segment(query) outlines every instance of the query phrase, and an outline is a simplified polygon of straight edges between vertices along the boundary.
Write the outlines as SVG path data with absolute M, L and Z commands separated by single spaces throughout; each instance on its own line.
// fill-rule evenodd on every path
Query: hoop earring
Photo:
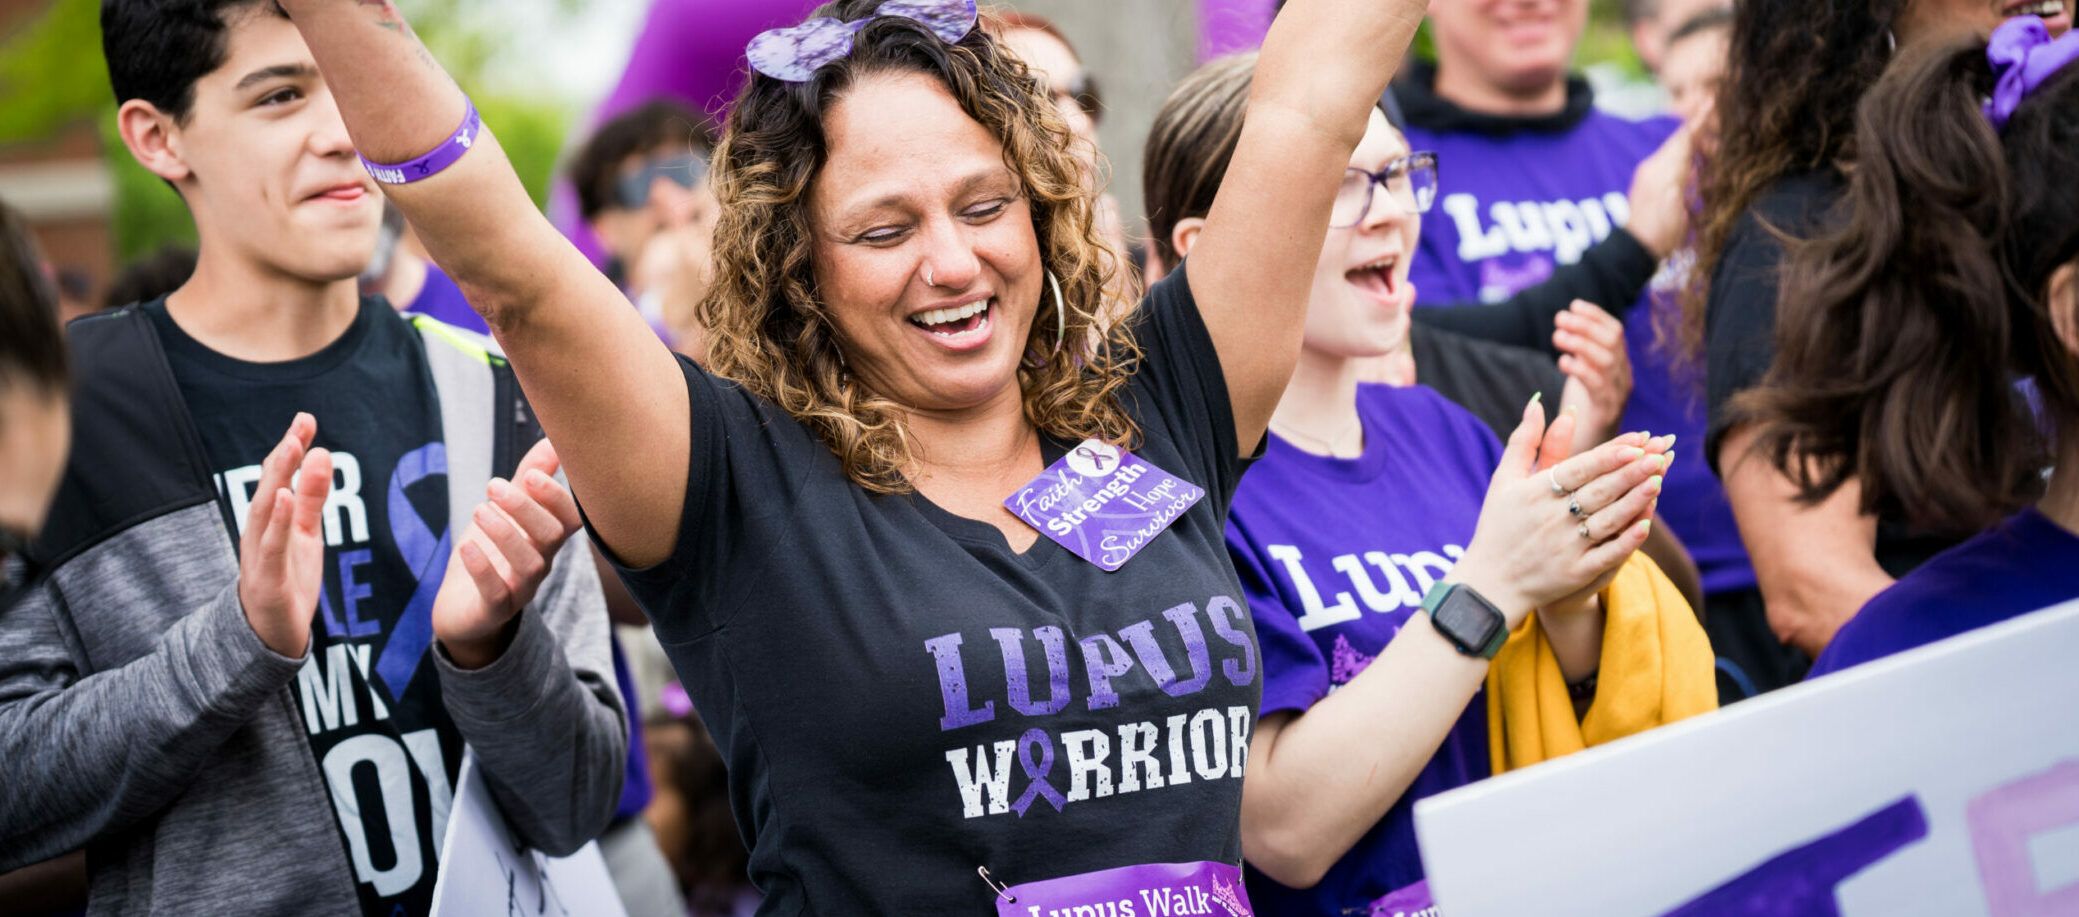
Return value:
M 1054 351 L 1058 353 L 1065 339 L 1066 324 L 1064 299 L 1057 278 L 1050 269 L 1046 274 L 1057 309 L 1057 338 Z

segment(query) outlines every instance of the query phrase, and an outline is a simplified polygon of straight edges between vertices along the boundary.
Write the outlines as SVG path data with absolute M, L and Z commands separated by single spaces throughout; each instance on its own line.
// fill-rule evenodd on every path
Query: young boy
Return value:
M 165 298 L 76 322 L 70 335 L 77 372 L 74 455 L 39 550 L 51 569 L 46 585 L 0 620 L 0 859 L 0 871 L 84 846 L 89 850 L 92 913 L 427 914 L 455 781 L 467 742 L 506 818 L 529 846 L 565 855 L 594 837 L 614 812 L 626 750 L 621 701 L 613 684 L 598 580 L 570 493 L 551 479 L 556 467 L 506 366 L 480 338 L 400 314 L 354 288 L 375 244 L 381 205 L 302 39 L 272 2 L 248 0 L 104 0 L 101 25 L 125 146 L 183 196 L 197 224 L 201 252 L 192 279 Z

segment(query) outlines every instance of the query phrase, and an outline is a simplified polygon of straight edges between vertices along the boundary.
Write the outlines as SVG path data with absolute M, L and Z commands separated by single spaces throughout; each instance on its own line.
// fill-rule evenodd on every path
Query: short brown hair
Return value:
M 663 149 L 686 145 L 705 155 L 713 151 L 714 129 L 710 119 L 673 100 L 655 99 L 604 122 L 574 155 L 570 168 L 571 180 L 578 194 L 581 215 L 589 221 L 615 204 L 619 169 L 628 159 Z
M 1182 219 L 1207 216 L 1239 140 L 1258 54 L 1248 52 L 1219 58 L 1188 75 L 1170 95 L 1157 116 L 1145 148 L 1143 168 L 1144 203 L 1149 224 L 1150 244 L 1164 269 L 1173 268 L 1183 259 L 1172 243 L 1173 229 Z
M 22 383 L 43 394 L 64 393 L 67 377 L 67 355 L 57 323 L 56 297 L 25 219 L 12 207 L 0 201 L 0 394 Z

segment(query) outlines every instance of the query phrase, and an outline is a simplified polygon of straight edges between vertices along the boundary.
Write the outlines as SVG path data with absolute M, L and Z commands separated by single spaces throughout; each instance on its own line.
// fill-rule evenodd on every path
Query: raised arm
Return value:
M 690 440 L 689 401 L 677 363 L 619 291 L 539 214 L 488 128 L 456 163 L 421 182 L 384 186 L 438 263 L 458 284 L 502 345 L 544 429 L 559 446 L 567 476 L 603 542 L 625 563 L 640 566 L 663 560 L 674 543 L 685 492 Z M 403 163 L 432 151 L 454 133 L 465 115 L 465 97 L 413 35 L 390 0 L 283 0 L 282 5 L 303 34 L 361 154 L 377 163 Z
M 1298 358 L 1312 274 L 1328 227 L 1332 200 L 1352 151 L 1363 138 L 1370 112 L 1403 57 L 1426 9 L 1426 0 L 1293 0 L 1280 11 L 1260 51 L 1243 131 L 1190 261 L 1192 292 L 1220 356 L 1242 448 L 1249 452 L 1261 438 Z

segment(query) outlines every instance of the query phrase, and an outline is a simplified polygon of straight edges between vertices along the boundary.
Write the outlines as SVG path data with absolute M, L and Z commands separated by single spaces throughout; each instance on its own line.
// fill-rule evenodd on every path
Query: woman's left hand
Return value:
M 1614 436 L 1633 387 L 1632 369 L 1629 361 L 1623 323 L 1598 306 L 1576 299 L 1568 310 L 1555 315 L 1554 345 L 1561 353 L 1557 366 L 1568 377 L 1561 396 L 1561 409 L 1574 408 L 1578 417 L 1568 453 L 1584 452 Z
M 1625 556 L 1579 590 L 1542 606 L 1539 610 L 1541 616 L 1563 618 L 1586 613 L 1597 609 L 1596 596 L 1607 587 L 1623 564 Z M 1562 416 L 1549 431 L 1539 455 L 1537 470 L 1549 471 L 1570 456 L 1574 449 L 1573 442 L 1579 441 L 1578 428 L 1566 431 L 1560 428 L 1573 418 Z M 1659 457 L 1661 471 L 1658 476 L 1664 479 L 1665 469 L 1671 465 L 1674 456 L 1670 450 L 1676 437 L 1671 434 L 1646 440 L 1642 447 L 1647 454 Z M 1654 491 L 1643 517 L 1650 528 L 1650 519 L 1657 508 L 1658 484 L 1648 484 Z

